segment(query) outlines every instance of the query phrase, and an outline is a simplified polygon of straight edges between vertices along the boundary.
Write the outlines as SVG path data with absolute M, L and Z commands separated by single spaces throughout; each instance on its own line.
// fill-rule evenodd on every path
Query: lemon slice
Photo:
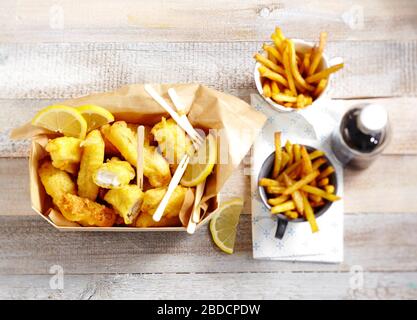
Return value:
M 213 169 L 216 162 L 217 156 L 217 148 L 216 141 L 213 135 L 209 134 L 206 138 L 204 142 L 190 160 L 190 162 L 182 178 L 181 183 L 183 186 L 190 187 L 196 186 L 204 181 L 211 173 Z
M 101 127 L 101 126 L 114 121 L 114 117 L 109 111 L 104 108 L 94 105 L 83 105 L 85 106 L 80 106 L 76 108 L 81 114 L 87 122 L 87 132 L 95 129 Z
M 42 127 L 51 131 L 58 132 L 68 136 L 84 139 L 86 134 L 87 128 L 87 122 L 79 112 L 74 108 L 68 106 L 60 105 L 53 105 L 45 108 L 38 112 L 32 120 L 32 124 L 36 126 Z
M 210 229 L 213 240 L 220 249 L 226 253 L 231 254 L 233 253 L 237 230 L 238 221 L 243 208 L 243 200 L 236 198 L 222 204 L 217 210 L 210 222 Z

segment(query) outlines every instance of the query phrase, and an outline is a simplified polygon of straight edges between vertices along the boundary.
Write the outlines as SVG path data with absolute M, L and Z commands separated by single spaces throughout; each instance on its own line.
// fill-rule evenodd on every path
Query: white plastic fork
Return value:
M 163 198 L 159 204 L 157 210 L 154 212 L 153 216 L 153 220 L 157 222 L 160 221 L 161 218 L 164 212 L 170 198 L 173 192 L 178 185 L 185 171 L 190 160 L 190 157 L 187 155 L 185 155 L 180 162 L 169 184 L 166 192 Z
M 188 134 L 191 139 L 195 144 L 200 145 L 204 140 L 192 126 L 189 122 L 186 116 L 182 117 L 161 97 L 151 85 L 147 84 L 144 87 L 145 91 L 163 108 L 165 109 L 181 128 Z M 180 109 L 183 104 L 179 103 Z M 173 100 L 173 104 L 177 102 Z M 176 100 L 179 101 L 179 99 Z
M 199 146 L 204 142 L 204 138 L 196 131 L 189 121 L 188 117 L 185 113 L 185 107 L 180 98 L 176 92 L 174 88 L 170 88 L 169 90 L 168 88 L 168 94 L 174 105 L 175 106 L 180 117 L 180 121 L 184 124 L 184 126 L 188 128 L 188 131 L 193 132 L 193 136 L 194 135 L 196 140 L 192 139 L 195 148 L 198 149 L 198 145 Z
M 200 219 L 200 203 L 204 192 L 205 184 L 205 179 L 204 181 L 196 186 L 196 189 L 194 203 L 192 210 L 187 227 L 187 233 L 192 234 L 194 233 L 196 229 L 196 225 L 199 223 Z

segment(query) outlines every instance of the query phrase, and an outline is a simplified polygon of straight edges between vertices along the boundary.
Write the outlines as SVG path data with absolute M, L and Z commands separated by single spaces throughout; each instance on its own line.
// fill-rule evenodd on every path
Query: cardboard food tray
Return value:
M 197 229 L 208 222 L 212 213 L 219 207 L 219 191 L 246 154 L 266 121 L 266 117 L 245 102 L 235 97 L 198 84 L 154 84 L 153 86 L 166 101 L 170 101 L 167 91 L 171 87 L 175 89 L 186 107 L 188 118 L 193 126 L 207 131 L 215 130 L 217 137 L 219 154 L 226 152 L 227 161 L 218 161 L 215 166 L 211 175 L 207 178 L 205 191 L 200 206 L 206 209 L 204 219 L 197 225 Z M 150 227 L 146 228 L 128 227 L 65 227 L 55 225 L 47 216 L 52 208 L 52 201 L 45 191 L 38 175 L 38 165 L 48 154 L 44 148 L 49 138 L 54 136 L 51 132 L 35 127 L 28 123 L 12 131 L 11 138 L 16 139 L 32 139 L 29 162 L 30 188 L 31 204 L 33 209 L 53 226 L 62 231 L 108 231 L 127 232 L 158 231 L 186 231 L 186 227 Z M 82 97 L 61 102 L 60 104 L 75 106 L 94 104 L 103 107 L 112 112 L 116 120 L 151 125 L 159 122 L 162 117 L 168 117 L 167 113 L 147 94 L 141 84 L 135 84 L 122 87 L 112 92 L 97 93 Z

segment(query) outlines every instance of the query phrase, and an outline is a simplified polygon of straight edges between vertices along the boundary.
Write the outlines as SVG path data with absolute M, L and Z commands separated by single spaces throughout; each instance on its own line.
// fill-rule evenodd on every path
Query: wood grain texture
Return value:
M 411 98 L 393 98 L 369 99 L 337 100 L 333 101 L 335 111 L 342 114 L 342 110 L 357 104 L 368 103 L 377 103 L 382 105 L 388 110 L 393 133 L 391 142 L 384 151 L 384 154 L 401 155 L 417 155 L 417 127 L 414 120 L 417 119 L 417 98 L 409 97 Z M 0 99 L 0 109 L 4 115 L 0 119 L 0 157 L 28 157 L 29 141 L 12 141 L 9 137 L 11 130 L 29 121 L 35 114 L 39 110 L 43 107 L 59 102 L 59 100 L 35 99 Z M 252 91 L 242 91 L 239 96 L 244 100 L 249 101 L 248 92 Z
M 90 43 L 0 44 L 0 99 L 60 99 L 80 96 L 93 92 L 110 91 L 125 84 L 138 83 L 181 83 L 198 82 L 223 91 L 234 93 L 244 90 L 254 90 L 253 71 L 254 66 L 253 53 L 261 48 L 262 42 L 223 42 L 143 43 Z M 330 93 L 333 98 L 359 98 L 400 96 L 404 95 L 413 96 L 417 95 L 417 40 L 403 42 L 395 41 L 378 41 L 374 42 L 352 41 L 329 42 L 327 50 L 329 57 L 342 56 L 345 60 L 345 68 L 334 75 L 333 82 Z
M 360 265 L 364 271 L 398 271 L 417 272 L 417 244 L 412 235 L 417 225 L 417 215 L 401 213 L 395 214 L 368 213 L 345 215 L 345 258 L 342 264 L 299 263 L 257 260 L 252 259 L 251 217 L 247 215 L 241 216 L 234 255 L 227 255 L 219 251 L 212 242 L 208 227 L 200 228 L 193 236 L 182 233 L 92 233 L 60 232 L 38 217 L 0 217 L 0 275 L 47 274 L 52 265 L 59 265 L 63 267 L 66 274 L 139 273 L 202 273 L 281 272 L 348 272 L 353 265 Z
M 369 169 L 362 171 L 345 170 L 345 212 L 349 213 L 364 212 L 393 213 L 406 212 L 417 212 L 417 203 L 414 198 L 417 193 L 417 156 L 402 156 L 389 155 L 380 157 Z M 0 163 L 0 169 L 2 192 L 0 196 L 0 215 L 31 215 L 35 213 L 30 209 L 28 171 L 28 161 L 23 158 L 17 159 L 1 158 Z M 232 175 L 221 192 L 221 198 L 243 197 L 245 199 L 250 199 L 250 177 L 243 163 Z M 250 201 L 245 202 L 245 213 L 250 213 Z
M 0 276 L 0 299 L 81 299 L 85 300 L 106 299 L 176 299 L 195 299 L 196 296 L 214 300 L 229 299 L 252 299 L 256 300 L 267 299 L 369 299 L 417 299 L 417 293 L 416 285 L 417 279 L 417 273 L 365 273 L 363 287 L 359 289 L 350 289 L 351 274 L 347 273 L 295 273 L 281 272 L 279 273 L 239 273 L 191 274 L 150 274 L 100 275 L 68 275 L 64 277 L 64 289 L 51 289 L 49 283 L 51 276 L 26 275 L 22 276 Z
M 3 0 L 0 12 L 0 42 L 90 42 L 177 41 L 240 41 L 255 40 L 262 41 L 267 40 L 275 25 L 279 24 L 288 36 L 309 39 L 317 39 L 319 31 L 328 31 L 332 40 L 360 40 L 417 39 L 417 3 L 412 0 L 393 1 L 389 0 L 341 1 L 303 0 L 252 0 L 243 2 L 238 0 L 223 1 L 219 0 L 185 1 L 138 1 L 130 0 L 106 1 L 105 5 L 99 0 L 81 2 L 44 0 L 34 2 L 29 0 Z

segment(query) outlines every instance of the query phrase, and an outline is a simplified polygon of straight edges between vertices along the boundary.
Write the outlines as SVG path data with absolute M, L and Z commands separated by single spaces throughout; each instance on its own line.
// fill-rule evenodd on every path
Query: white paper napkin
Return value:
M 339 162 L 334 157 L 330 147 L 330 135 L 337 123 L 336 117 L 332 117 L 326 109 L 331 107 L 331 99 L 318 106 L 314 106 L 315 110 L 309 113 L 307 120 L 299 113 L 284 113 L 276 111 L 258 95 L 253 94 L 251 98 L 252 106 L 265 114 L 268 118 L 267 122 L 253 146 L 251 181 L 252 205 L 252 221 L 253 255 L 255 259 L 262 259 L 296 261 L 309 261 L 335 263 L 343 261 L 343 169 Z M 319 232 L 313 234 L 308 223 L 288 223 L 286 232 L 282 240 L 275 238 L 276 226 L 277 226 L 276 217 L 270 214 L 269 209 L 263 204 L 258 192 L 258 177 L 260 169 L 264 161 L 274 150 L 273 139 L 275 131 L 282 131 L 282 144 L 288 139 L 293 143 L 297 143 L 309 145 L 324 151 L 334 164 L 338 182 L 337 194 L 342 197 L 342 200 L 333 203 L 329 209 L 321 216 L 317 220 Z M 315 129 L 319 126 L 319 130 Z

